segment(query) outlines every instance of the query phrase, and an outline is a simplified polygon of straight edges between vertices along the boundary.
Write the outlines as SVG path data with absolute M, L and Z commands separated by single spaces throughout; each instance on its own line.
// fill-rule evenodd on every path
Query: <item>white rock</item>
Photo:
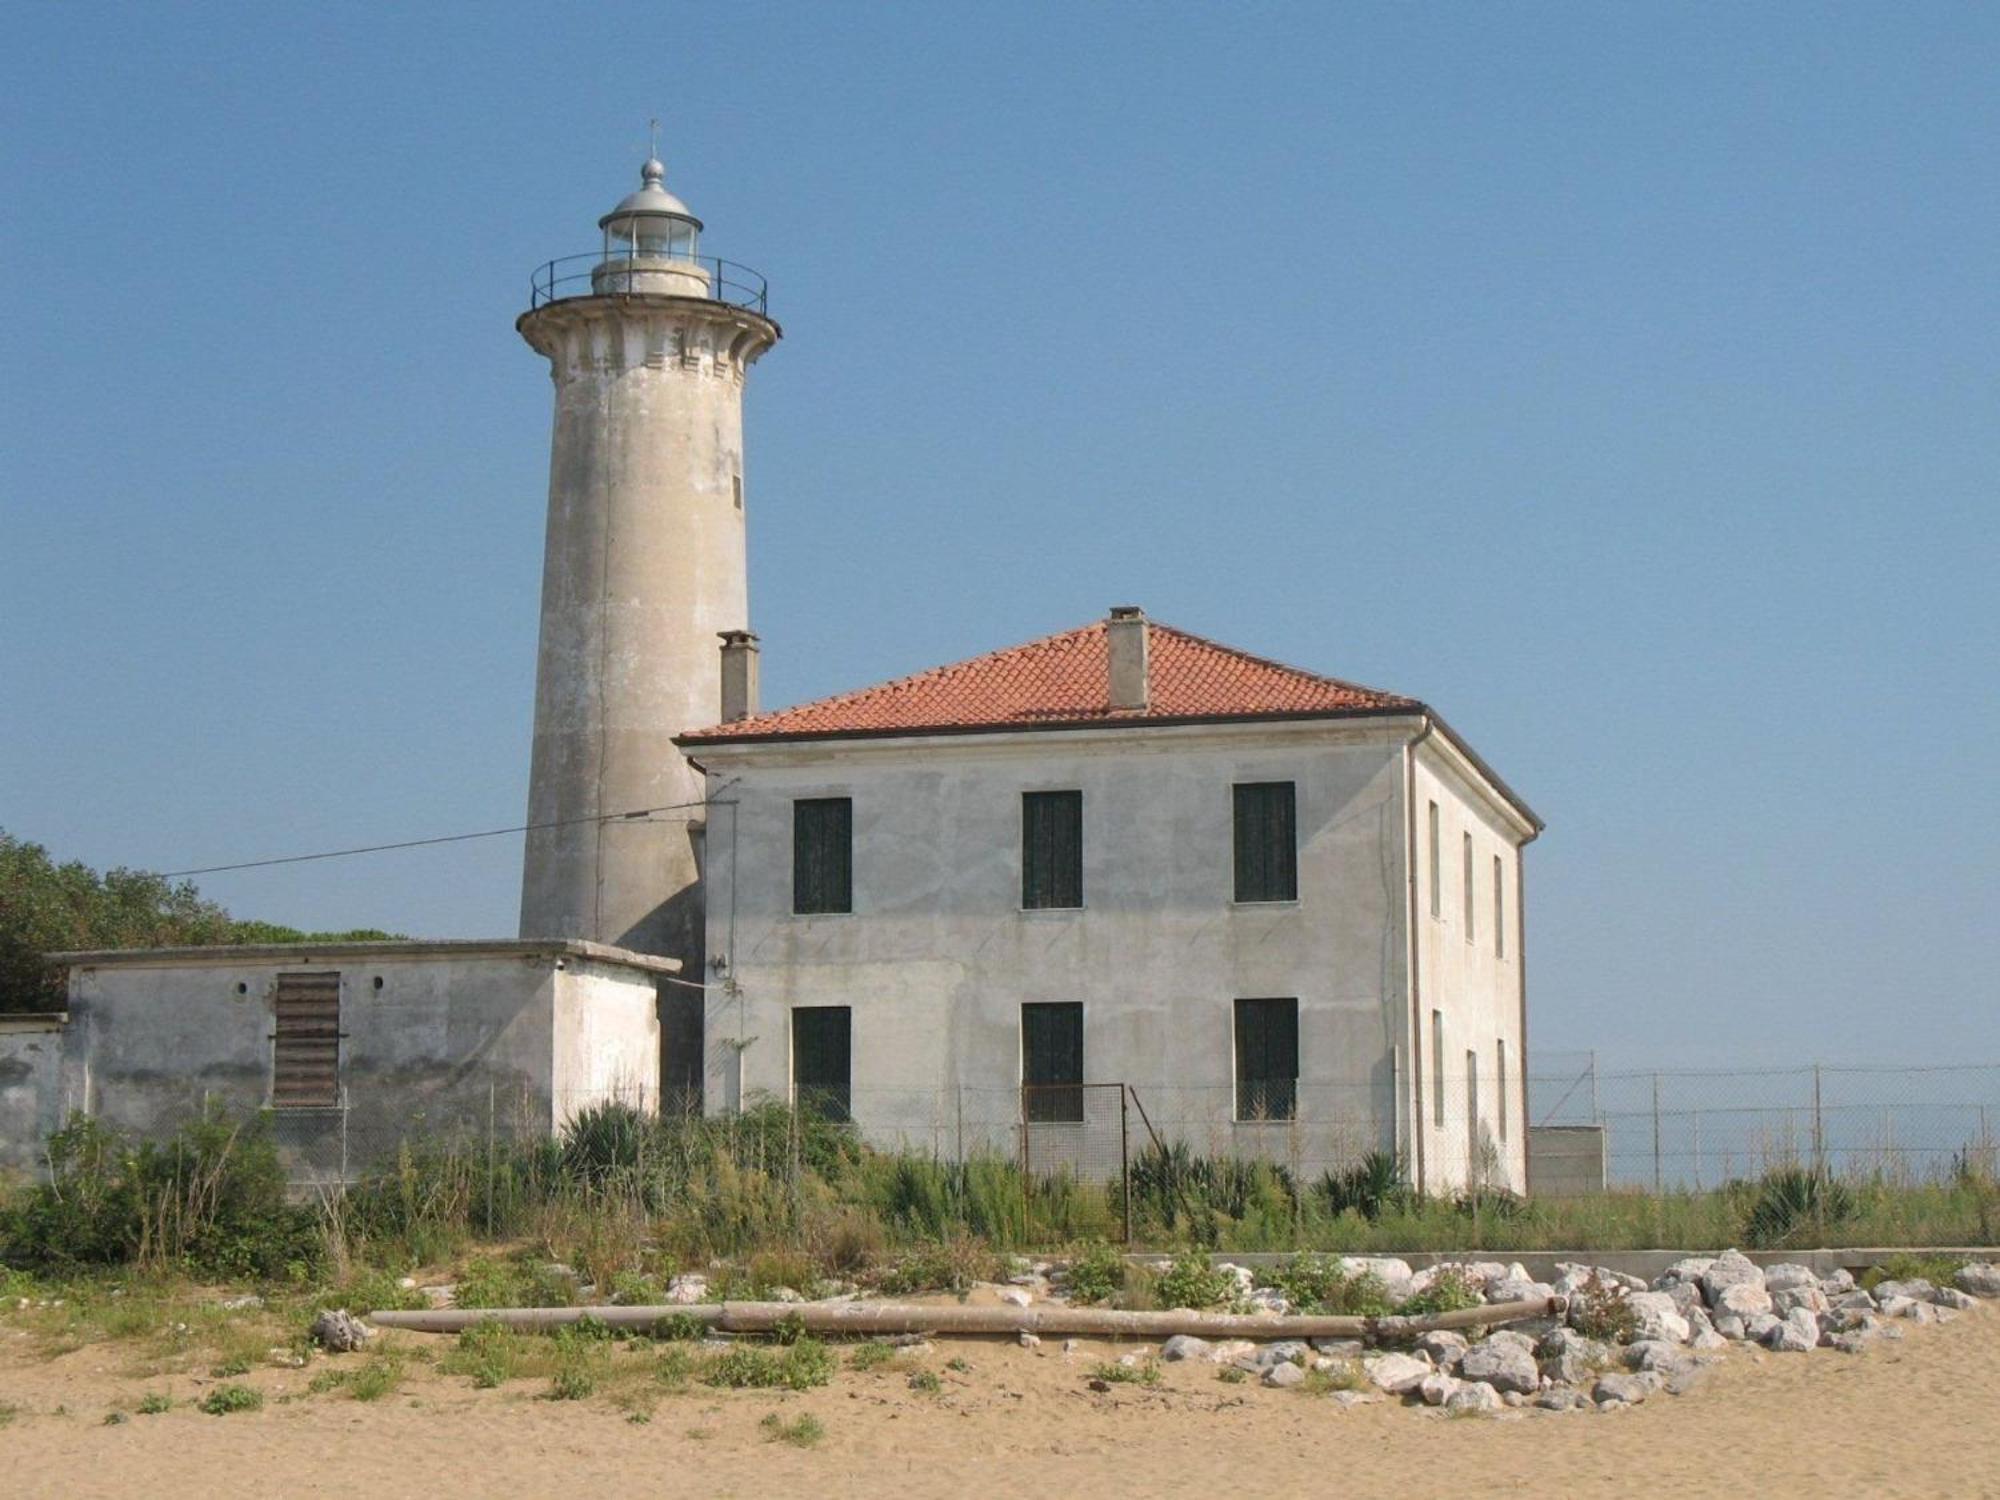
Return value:
M 999 1289 L 997 1296 L 1001 1302 L 1018 1307 L 1028 1307 L 1033 1300 L 1032 1294 L 1025 1288 L 1008 1285 Z
M 1877 1300 L 1885 1303 L 1892 1298 L 1902 1297 L 1924 1302 L 1930 1301 L 1936 1289 L 1933 1283 L 1923 1278 L 1912 1278 L 1905 1280 L 1884 1280 L 1873 1288 Z
M 1783 1321 L 1774 1314 L 1766 1313 L 1755 1315 L 1745 1320 L 1745 1337 L 1753 1342 L 1764 1343 L 1771 1335 L 1773 1330 L 1780 1326 Z
M 1490 1338 L 1467 1349 L 1457 1368 L 1459 1378 L 1468 1383 L 1485 1383 L 1500 1391 L 1518 1391 L 1528 1395 L 1540 1389 L 1540 1373 L 1533 1354 L 1518 1343 Z
M 1717 1312 L 1733 1313 L 1746 1320 L 1773 1312 L 1773 1299 L 1761 1284 L 1746 1282 L 1735 1282 L 1722 1285 L 1713 1299 L 1713 1306 Z
M 1455 1377 L 1443 1371 L 1436 1371 L 1424 1378 L 1417 1387 L 1418 1392 L 1425 1404 L 1432 1406 L 1441 1406 L 1460 1388 L 1461 1382 Z
M 1851 1273 L 1842 1267 L 1821 1278 L 1821 1289 L 1831 1298 L 1854 1289 L 1855 1281 Z
M 1714 1263 L 1712 1257 L 1688 1257 L 1674 1263 L 1654 1282 L 1653 1290 L 1668 1290 L 1673 1284 L 1688 1283 L 1699 1284 L 1701 1278 Z
M 1271 1365 L 1263 1374 L 1263 1382 L 1266 1386 L 1282 1388 L 1294 1387 L 1303 1383 L 1306 1378 L 1306 1372 L 1298 1365 L 1287 1361 Z
M 1766 1346 L 1776 1352 L 1807 1352 L 1818 1346 L 1819 1330 L 1817 1319 L 1811 1311 L 1801 1307 L 1792 1310 L 1765 1339 Z
M 1545 1376 L 1564 1384 L 1575 1384 L 1582 1381 L 1610 1358 L 1608 1347 L 1569 1328 L 1560 1328 L 1545 1336 L 1537 1347 L 1539 1366 Z
M 1941 1308 L 1962 1311 L 1968 1311 L 1978 1306 L 1979 1302 L 1976 1297 L 1953 1287 L 1939 1287 L 1933 1293 L 1933 1304 Z
M 1444 1402 L 1447 1412 L 1491 1413 L 1502 1409 L 1503 1404 L 1500 1394 L 1492 1385 L 1476 1382 L 1464 1382 Z
M 1771 1293 L 1772 1309 L 1782 1317 L 1796 1308 L 1802 1308 L 1816 1315 L 1822 1315 L 1831 1311 L 1831 1303 L 1821 1288 L 1816 1285 L 1797 1285 L 1781 1288 Z
M 1209 1362 L 1219 1364 L 1232 1364 L 1252 1359 L 1256 1352 L 1256 1345 L 1246 1340 L 1225 1340 L 1213 1343 L 1206 1357 Z
M 2000 1298 L 2000 1265 L 1976 1262 L 1960 1267 L 1954 1277 L 1957 1288 L 1973 1296 L 1983 1298 Z
M 1692 1331 L 1687 1320 L 1681 1316 L 1669 1294 L 1648 1291 L 1630 1293 L 1626 1300 L 1636 1316 L 1639 1337 L 1661 1339 L 1676 1343 L 1686 1342 Z
M 1673 1282 L 1660 1290 L 1662 1294 L 1670 1297 L 1683 1318 L 1688 1319 L 1692 1329 L 1696 1313 L 1705 1314 L 1706 1310 L 1702 1288 L 1697 1281 Z
M 1434 1372 L 1432 1367 L 1426 1360 L 1398 1352 L 1390 1352 L 1364 1362 L 1364 1370 L 1370 1382 L 1383 1392 L 1393 1395 L 1402 1395 L 1417 1388 L 1425 1377 Z
M 1641 1403 L 1659 1386 L 1658 1377 L 1645 1374 L 1622 1374 L 1613 1372 L 1600 1376 L 1592 1387 L 1592 1398 L 1601 1405 L 1612 1402 L 1634 1405 Z
M 1489 1283 L 1483 1292 L 1486 1303 L 1521 1301 L 1545 1301 L 1556 1294 L 1552 1284 L 1538 1282 L 1531 1279 L 1509 1276 Z
M 1177 1362 L 1190 1359 L 1208 1359 L 1214 1348 L 1208 1341 L 1189 1335 L 1174 1335 L 1166 1340 L 1161 1349 L 1161 1359 L 1165 1362 Z
M 1020 1346 L 1029 1349 L 1039 1349 L 1041 1342 L 1041 1337 L 1025 1329 L 1018 1331 L 1017 1337 Z
M 708 1288 L 707 1278 L 699 1274 L 687 1273 L 674 1276 L 669 1282 L 665 1295 L 668 1303 L 678 1305 L 690 1305 L 702 1302 L 706 1299 Z
M 1693 1360 L 1680 1346 L 1659 1340 L 1642 1340 L 1630 1345 L 1624 1352 L 1625 1364 L 1631 1370 L 1651 1370 L 1670 1376 L 1693 1368 Z
M 1779 1292 L 1804 1287 L 1817 1288 L 1821 1285 L 1819 1276 L 1808 1267 L 1794 1263 L 1782 1263 L 1764 1268 L 1764 1282 L 1766 1290 L 1774 1295 Z
M 1718 1257 L 1702 1275 L 1702 1283 L 1706 1297 L 1712 1307 L 1718 1306 L 1722 1290 L 1727 1286 L 1749 1284 L 1761 1287 L 1764 1281 L 1763 1271 L 1736 1250 L 1732 1249 Z
M 1431 1359 L 1440 1369 L 1454 1370 L 1469 1346 L 1467 1340 L 1462 1334 L 1449 1330 L 1435 1330 L 1424 1334 L 1417 1340 L 1416 1349 Z
M 1364 1273 L 1373 1275 L 1385 1283 L 1410 1283 L 1418 1280 L 1408 1262 L 1399 1258 L 1344 1256 L 1339 1261 L 1340 1268 L 1350 1278 Z

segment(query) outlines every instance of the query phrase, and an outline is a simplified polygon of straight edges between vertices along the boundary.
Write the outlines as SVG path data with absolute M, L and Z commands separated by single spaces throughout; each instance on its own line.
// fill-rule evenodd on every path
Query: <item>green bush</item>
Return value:
M 262 1394 L 254 1388 L 230 1382 L 213 1388 L 200 1400 L 199 1409 L 204 1413 L 217 1416 L 260 1409 L 264 1401 Z
M 1458 1267 L 1448 1266 L 1439 1271 L 1424 1289 L 1408 1297 L 1393 1310 L 1404 1316 L 1427 1316 L 1469 1309 L 1483 1305 L 1484 1299 L 1481 1292 Z
M 701 1377 L 704 1384 L 721 1388 L 780 1388 L 804 1390 L 830 1383 L 835 1365 L 834 1356 L 825 1344 L 810 1338 L 803 1338 L 788 1347 L 774 1349 L 739 1343 L 713 1360 Z
M 1378 1221 L 1386 1210 L 1404 1205 L 1411 1196 L 1400 1161 L 1391 1153 L 1378 1151 L 1369 1153 L 1353 1166 L 1323 1174 L 1315 1186 L 1315 1193 L 1330 1216 L 1352 1211 L 1372 1223 Z
M 1075 1303 L 1092 1304 L 1106 1302 L 1125 1285 L 1126 1263 L 1121 1253 L 1106 1242 L 1094 1241 L 1085 1245 L 1073 1255 L 1066 1269 L 1065 1282 L 1069 1299 Z
M 1347 1273 L 1336 1256 L 1304 1254 L 1292 1258 L 1272 1277 L 1272 1283 L 1299 1312 L 1320 1315 L 1380 1316 L 1393 1310 L 1382 1280 L 1371 1272 Z
M 1211 1264 L 1208 1256 L 1196 1251 L 1187 1251 L 1176 1257 L 1168 1269 L 1159 1275 L 1154 1284 L 1154 1298 L 1162 1308 L 1206 1309 L 1227 1304 L 1237 1295 L 1237 1284 L 1232 1276 Z
M 1849 1186 L 1824 1174 L 1800 1168 L 1788 1168 L 1767 1173 L 1758 1184 L 1758 1191 L 1745 1223 L 1745 1240 L 1754 1247 L 1773 1248 L 1804 1238 L 1814 1238 L 1855 1216 L 1856 1198 Z
M 214 1278 L 303 1279 L 323 1259 L 325 1244 L 316 1210 L 288 1202 L 286 1176 L 261 1118 L 238 1125 L 219 1109 L 210 1109 L 183 1125 L 171 1139 L 134 1145 L 94 1120 L 76 1115 L 49 1140 L 50 1180 L 22 1193 L 0 1213 L 0 1257 L 15 1265 L 60 1270 L 126 1263 L 175 1268 Z

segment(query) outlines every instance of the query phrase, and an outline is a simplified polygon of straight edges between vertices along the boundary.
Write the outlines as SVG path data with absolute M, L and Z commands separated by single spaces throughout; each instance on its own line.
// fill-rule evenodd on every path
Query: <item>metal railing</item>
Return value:
M 697 267 L 708 278 L 708 299 L 768 316 L 768 282 L 760 273 L 739 263 L 711 256 L 634 258 L 629 251 L 599 250 L 554 259 L 537 268 L 531 278 L 531 310 L 559 300 L 605 294 L 645 294 L 645 278 L 671 272 L 678 266 Z

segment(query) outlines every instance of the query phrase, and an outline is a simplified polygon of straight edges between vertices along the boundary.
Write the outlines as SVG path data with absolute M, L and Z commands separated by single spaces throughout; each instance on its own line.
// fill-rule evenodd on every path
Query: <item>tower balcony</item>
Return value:
M 768 317 L 768 281 L 752 268 L 717 257 L 669 252 L 648 254 L 627 244 L 614 244 L 602 249 L 554 259 L 537 268 L 531 278 L 531 311 L 556 301 L 576 298 L 610 296 L 674 296 L 715 301 Z

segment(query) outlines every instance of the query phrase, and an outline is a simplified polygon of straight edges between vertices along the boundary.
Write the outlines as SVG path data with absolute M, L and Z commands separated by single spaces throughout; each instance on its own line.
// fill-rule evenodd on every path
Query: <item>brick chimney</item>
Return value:
M 1107 624 L 1107 639 L 1109 670 L 1109 706 L 1115 710 L 1145 710 L 1149 705 L 1149 663 L 1148 624 L 1142 609 L 1136 606 L 1113 606 Z
M 759 655 L 758 636 L 746 630 L 721 631 L 721 723 L 732 723 L 754 716 L 758 711 L 759 687 Z

